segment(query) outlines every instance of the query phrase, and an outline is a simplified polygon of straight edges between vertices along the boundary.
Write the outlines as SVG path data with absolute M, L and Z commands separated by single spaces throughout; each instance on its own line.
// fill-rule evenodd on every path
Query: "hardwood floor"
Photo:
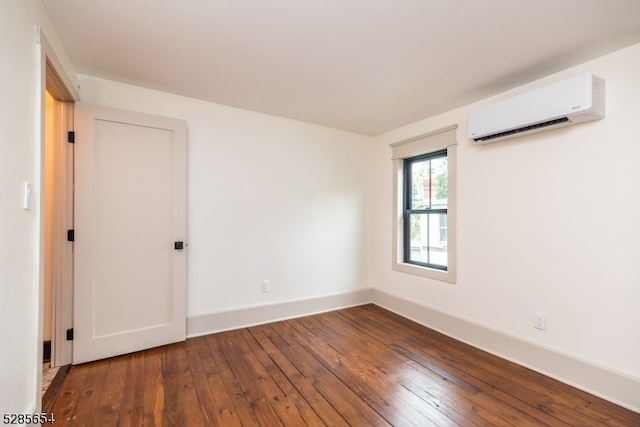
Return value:
M 50 406 L 58 425 L 89 426 L 305 426 L 381 426 L 385 425 L 404 426 L 640 426 L 640 415 L 454 340 L 373 305 L 366 305 L 308 317 L 190 339 L 185 342 L 97 362 L 72 367 Z

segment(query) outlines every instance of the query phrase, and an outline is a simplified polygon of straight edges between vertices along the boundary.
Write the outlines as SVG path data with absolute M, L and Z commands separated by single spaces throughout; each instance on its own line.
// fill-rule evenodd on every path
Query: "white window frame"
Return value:
M 441 129 L 410 139 L 391 144 L 394 173 L 393 216 L 393 253 L 392 266 L 394 270 L 450 283 L 456 283 L 457 277 L 457 179 L 457 145 L 456 134 L 457 124 L 449 127 Z M 447 149 L 448 181 L 448 207 L 447 216 L 448 232 L 447 271 L 421 266 L 404 262 L 403 249 L 403 188 L 404 182 L 403 177 L 404 159 L 442 150 Z

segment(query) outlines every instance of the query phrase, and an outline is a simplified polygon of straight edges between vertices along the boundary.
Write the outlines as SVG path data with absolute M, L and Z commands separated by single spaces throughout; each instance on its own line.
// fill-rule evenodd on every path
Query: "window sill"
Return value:
M 392 266 L 394 270 L 423 277 L 455 284 L 456 282 L 456 273 L 451 267 L 446 271 L 401 262 L 394 262 Z

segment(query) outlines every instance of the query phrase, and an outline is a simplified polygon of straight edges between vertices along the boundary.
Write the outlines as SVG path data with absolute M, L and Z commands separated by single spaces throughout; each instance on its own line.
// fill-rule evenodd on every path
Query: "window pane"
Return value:
M 440 213 L 434 213 L 432 214 L 413 214 L 409 215 L 410 227 L 410 248 L 409 261 L 421 263 L 443 268 L 447 268 L 447 215 Z
M 411 163 L 411 209 L 426 209 L 430 208 L 429 203 L 431 197 L 430 194 L 430 175 L 429 171 L 430 167 L 430 160 L 425 160 Z
M 440 157 L 431 160 L 429 179 L 428 179 L 431 190 L 431 209 L 447 209 L 447 157 Z
M 447 158 L 444 156 L 418 161 L 410 162 L 411 192 L 411 204 L 410 209 L 414 210 L 427 209 L 443 209 L 447 207 Z

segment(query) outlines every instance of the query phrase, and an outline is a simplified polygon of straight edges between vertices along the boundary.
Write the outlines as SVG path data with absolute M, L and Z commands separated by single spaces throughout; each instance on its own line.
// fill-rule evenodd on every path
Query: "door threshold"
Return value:
M 42 412 L 48 413 L 58 396 L 60 392 L 71 367 L 71 365 L 66 365 L 59 368 L 54 378 L 42 397 Z

